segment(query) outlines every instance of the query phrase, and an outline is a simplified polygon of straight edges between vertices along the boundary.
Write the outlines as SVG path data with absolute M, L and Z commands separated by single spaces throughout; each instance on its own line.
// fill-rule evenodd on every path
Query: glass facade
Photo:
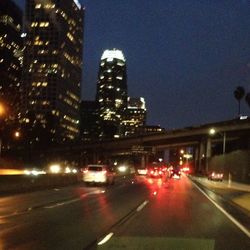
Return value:
M 128 105 L 126 113 L 126 120 L 125 118 L 122 122 L 125 128 L 125 136 L 127 136 L 135 134 L 138 132 L 138 128 L 145 126 L 146 122 L 146 106 L 145 101 L 143 97 L 137 98 L 128 97 Z
M 99 137 L 102 138 L 110 138 L 119 137 L 124 134 L 124 129 L 122 123 L 126 116 L 127 102 L 127 83 L 126 62 L 125 58 L 121 50 L 114 49 L 112 50 L 105 50 L 102 55 L 99 68 L 97 88 L 96 100 L 99 104 L 99 108 L 100 123 L 101 131 Z
M 80 111 L 81 109 L 80 118 L 80 136 L 82 141 L 93 141 L 98 140 L 99 136 L 100 129 L 99 118 L 99 103 L 95 101 L 82 101 L 81 104 Z
M 22 112 L 23 110 L 23 118 L 26 122 L 35 124 L 39 123 L 43 128 L 47 129 L 52 141 L 59 142 L 77 139 L 79 132 L 80 86 L 82 71 L 83 34 L 84 8 L 80 6 L 78 2 L 71 0 L 52 0 L 48 1 L 40 0 L 27 0 L 25 12 L 25 31 L 27 34 L 25 40 L 24 69 L 24 86 Z
M 21 81 L 23 58 L 23 42 L 21 37 L 22 27 L 22 12 L 16 5 L 13 1 L 9 0 L 1 0 L 0 3 L 0 101 L 4 106 L 6 110 L 6 114 L 5 118 L 7 123 L 12 122 L 18 118 L 20 111 L 19 109 L 20 105 L 20 95 Z

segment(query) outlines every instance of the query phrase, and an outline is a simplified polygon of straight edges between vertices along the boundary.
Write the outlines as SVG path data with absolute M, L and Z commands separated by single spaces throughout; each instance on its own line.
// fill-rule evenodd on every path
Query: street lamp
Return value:
M 217 129 L 212 128 L 209 130 L 209 134 L 211 135 L 218 134 L 222 136 L 223 138 L 223 156 L 225 154 L 226 148 L 226 132 L 221 133 L 221 132 L 215 130 Z
M 14 136 L 15 138 L 19 138 L 20 136 L 20 132 L 19 131 L 15 131 Z
M 214 135 L 216 132 L 217 131 L 213 128 L 212 127 L 209 131 L 210 136 L 211 135 Z

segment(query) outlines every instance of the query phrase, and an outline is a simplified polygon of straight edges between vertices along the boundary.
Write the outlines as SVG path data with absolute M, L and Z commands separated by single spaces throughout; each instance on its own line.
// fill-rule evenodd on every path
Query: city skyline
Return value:
M 97 81 L 99 56 L 105 49 L 114 47 L 122 50 L 127 57 L 128 85 L 129 96 L 144 96 L 147 102 L 148 116 L 148 124 L 158 124 L 168 129 L 235 118 L 237 114 L 237 103 L 233 95 L 234 89 L 239 85 L 243 85 L 248 93 L 250 87 L 248 81 L 250 73 L 249 58 L 250 50 L 249 46 L 250 38 L 249 16 L 250 6 L 248 1 L 235 2 L 231 1 L 223 1 L 211 3 L 192 1 L 183 1 L 179 2 L 173 1 L 146 1 L 142 3 L 137 1 L 115 1 L 109 0 L 105 1 L 79 1 L 86 9 L 85 21 L 86 21 L 82 95 L 83 99 L 94 99 Z M 249 115 L 250 111 L 243 100 L 242 105 L 242 113 Z M 16 0 L 19 5 L 23 6 L 24 1 Z

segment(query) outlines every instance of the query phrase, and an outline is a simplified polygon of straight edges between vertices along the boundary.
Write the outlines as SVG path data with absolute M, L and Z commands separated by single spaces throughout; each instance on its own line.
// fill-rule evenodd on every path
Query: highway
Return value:
M 10 196 L 0 197 L 0 250 L 15 249 L 27 250 L 31 249 L 38 250 L 43 249 L 64 250 L 101 249 L 192 249 L 250 249 L 250 238 L 222 211 L 216 207 L 194 183 L 184 175 L 180 180 L 165 180 L 140 177 L 126 178 L 117 182 L 114 186 L 87 186 L 83 184 L 67 187 L 34 192 Z

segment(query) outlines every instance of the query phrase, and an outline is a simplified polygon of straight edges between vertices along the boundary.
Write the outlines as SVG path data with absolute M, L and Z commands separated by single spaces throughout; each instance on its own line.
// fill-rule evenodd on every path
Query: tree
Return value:
M 241 110 L 241 106 L 240 106 L 242 98 L 243 98 L 245 94 L 245 90 L 242 86 L 238 86 L 235 90 L 234 92 L 234 96 L 238 102 L 238 114 L 240 117 Z
M 247 93 L 245 97 L 245 101 L 246 101 L 249 107 L 250 107 L 250 92 L 248 93 Z

